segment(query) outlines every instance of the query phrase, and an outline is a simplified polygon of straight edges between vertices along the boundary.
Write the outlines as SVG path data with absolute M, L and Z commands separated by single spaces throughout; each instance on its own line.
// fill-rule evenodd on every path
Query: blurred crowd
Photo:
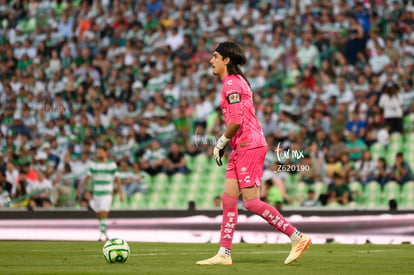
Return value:
M 319 180 L 331 185 L 329 199 L 341 201 L 337 186 L 356 179 L 364 183 L 375 179 L 383 185 L 390 180 L 396 180 L 401 184 L 412 179 L 409 152 L 398 154 L 391 163 L 385 158 L 373 159 L 371 147 L 379 145 L 387 147 L 394 134 L 406 138 L 412 130 L 410 116 L 414 110 L 414 8 L 411 1 L 383 0 L 336 0 L 328 1 L 306 0 L 204 1 L 172 0 L 161 1 L 153 0 L 0 0 L 0 206 L 22 197 L 31 206 L 71 206 L 72 187 L 83 178 L 97 146 L 105 145 L 122 172 L 125 190 L 129 196 L 137 192 L 146 192 L 148 175 L 181 173 L 190 174 L 186 161 L 187 157 L 210 152 L 214 139 L 223 129 L 223 121 L 219 103 L 221 83 L 211 72 L 209 60 L 217 44 L 230 39 L 242 45 L 248 57 L 248 65 L 242 69 L 251 83 L 257 114 L 269 143 L 269 149 L 264 180 L 277 187 L 287 203 L 291 194 L 286 193 L 283 165 L 309 165 L 310 169 L 295 169 L 299 180 L 311 184 Z M 280 147 L 282 151 L 301 151 L 295 158 L 279 158 L 274 149 Z M 75 198 L 80 201 L 88 198 Z

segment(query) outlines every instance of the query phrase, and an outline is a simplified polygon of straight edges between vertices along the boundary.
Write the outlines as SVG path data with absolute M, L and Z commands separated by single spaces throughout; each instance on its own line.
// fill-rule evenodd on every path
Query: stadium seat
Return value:
M 168 176 L 164 173 L 160 173 L 151 177 L 150 178 L 150 184 L 148 184 L 148 191 L 151 193 L 158 190 L 163 188 L 163 187 L 168 185 L 169 181 L 169 180 Z
M 190 170 L 190 171 L 194 170 L 195 164 L 195 157 L 193 156 L 186 155 L 186 162 L 187 166 Z
M 357 205 L 361 206 L 362 204 L 363 206 L 364 196 L 364 189 L 362 184 L 358 181 L 353 181 L 349 183 L 349 186 L 351 190 L 353 198 Z
M 181 193 L 180 192 L 176 198 L 175 203 L 175 207 L 181 209 L 186 209 L 188 207 L 188 203 L 189 199 L 188 194 Z
M 189 192 L 190 192 L 188 183 L 184 182 L 182 182 L 176 181 L 171 184 L 170 192 L 171 196 L 177 195 L 180 196 L 188 196 Z
M 126 197 L 122 202 L 119 200 L 119 196 L 116 194 L 117 195 L 113 196 L 112 207 L 114 209 L 130 209 L 131 207 L 128 199 Z
M 198 185 L 201 184 L 201 183 L 193 181 L 190 181 L 188 184 L 188 191 L 189 195 L 191 195 L 195 193 L 197 188 L 198 188 Z
M 155 193 L 151 195 L 148 200 L 148 208 L 151 209 L 166 209 L 167 207 L 167 199 L 169 199 L 169 194 L 163 193 Z
M 401 202 L 400 200 L 401 207 L 406 208 L 414 208 L 414 181 L 409 181 L 404 184 L 401 189 Z
M 174 207 L 176 203 L 177 200 L 178 202 L 178 194 L 174 192 L 172 193 L 171 193 L 169 197 L 165 201 L 165 208 L 168 209 L 174 209 Z
M 414 181 L 409 181 L 405 183 L 402 187 L 402 192 L 409 192 L 414 193 Z
M 204 208 L 207 203 L 208 205 L 208 200 L 205 193 L 201 193 L 199 192 L 197 193 L 196 193 L 193 200 L 194 200 L 198 209 Z
M 210 163 L 210 161 L 205 154 L 200 154 L 194 157 L 194 164 L 193 169 L 195 170 L 191 170 L 195 173 L 205 173 L 209 171 L 210 169 L 209 161 Z
M 351 209 L 355 209 L 359 207 L 359 206 L 356 201 L 352 201 L 347 204 L 348 205 L 343 206 L 343 207 Z
M 225 176 L 225 171 L 214 172 L 212 171 L 209 176 L 205 176 L 208 178 L 207 182 L 207 189 L 213 191 L 213 192 L 217 190 L 217 189 L 222 191 L 224 189 L 225 181 L 226 181 Z
M 413 148 L 411 151 L 404 151 L 405 155 L 404 157 L 409 164 L 412 170 L 414 171 L 414 143 L 414 141 L 412 146 L 411 144 L 411 148 Z
M 321 194 L 325 194 L 327 191 L 327 184 L 321 181 L 318 181 L 308 187 L 308 189 L 313 189 L 315 192 L 316 196 L 319 196 Z
M 396 154 L 403 151 L 404 147 L 404 140 L 402 134 L 398 133 L 394 133 L 390 135 L 389 144 L 387 151 L 387 156 L 386 154 L 387 159 L 387 163 L 391 164 L 392 163 L 394 162 Z
M 364 204 L 365 208 L 370 209 L 376 209 L 384 207 L 384 204 L 383 206 L 382 201 L 375 198 L 373 199 L 368 198 L 368 200 L 364 202 Z
M 376 142 L 370 146 L 370 151 L 371 155 L 374 160 L 378 160 L 379 158 L 387 156 L 386 155 L 386 147 L 380 143 Z
M 385 159 L 386 157 L 386 162 L 390 165 L 392 165 L 393 164 L 395 160 L 395 155 L 400 151 L 396 150 L 393 150 L 389 149 L 386 154 Z
M 381 185 L 376 181 L 371 181 L 367 183 L 366 184 L 364 188 L 364 193 L 369 192 L 381 192 Z
M 188 177 L 188 182 L 189 184 L 196 183 L 203 183 L 205 181 L 205 177 L 206 175 L 200 171 L 193 171 Z
M 224 190 L 224 182 L 220 184 L 216 184 L 215 187 L 214 191 L 213 192 L 214 196 L 221 196 Z
M 414 199 L 412 200 L 403 201 L 402 205 L 400 206 L 403 208 L 410 209 L 414 209 Z
M 390 181 L 385 184 L 383 192 L 383 196 L 384 202 L 388 202 L 390 199 L 394 199 L 398 201 L 400 201 L 400 185 L 395 181 Z
M 180 185 L 184 185 L 188 183 L 189 177 L 189 176 L 182 173 L 176 173 L 170 177 L 170 184 L 174 185 L 175 184 Z
M 339 203 L 337 202 L 336 202 L 330 202 L 326 204 L 326 207 L 329 208 L 339 208 L 343 206 Z
M 382 196 L 381 187 L 379 183 L 375 181 L 371 181 L 366 184 L 364 190 L 364 203 L 365 207 L 370 208 L 378 208 L 382 206 Z
M 395 144 L 402 143 L 403 141 L 403 135 L 401 133 L 396 132 L 392 133 L 389 137 L 389 144 Z
M 406 154 L 408 160 L 409 156 L 410 155 L 414 155 L 414 142 L 405 142 L 403 146 L 402 151 L 403 152 Z
M 225 179 L 225 168 L 223 168 L 223 166 L 214 165 L 210 165 L 212 166 L 208 173 L 208 176 L 211 181 L 216 181 L 214 182 L 221 181 L 224 179 Z
M 301 174 L 298 173 L 294 174 L 288 174 L 287 178 L 285 183 L 286 189 L 287 194 L 291 195 L 295 195 L 297 193 L 298 183 L 300 175 Z
M 409 132 L 414 131 L 414 113 L 411 113 L 405 116 L 404 116 L 403 120 L 403 124 L 405 132 Z
M 137 210 L 141 210 L 149 208 L 148 207 L 148 201 L 147 196 L 139 192 L 137 192 L 131 196 L 130 199 L 130 205 L 131 209 Z
M 298 195 L 302 198 L 306 198 L 308 189 L 309 189 L 306 183 L 301 181 L 299 181 L 298 183 L 297 181 L 297 185 L 296 194 Z
M 412 141 L 414 141 L 414 128 L 413 131 L 409 132 L 406 132 L 404 135 L 404 142 L 408 143 Z M 413 115 L 414 117 L 414 112 Z
M 216 187 L 216 185 L 215 181 L 209 181 L 206 186 L 207 193 L 208 192 L 214 192 Z

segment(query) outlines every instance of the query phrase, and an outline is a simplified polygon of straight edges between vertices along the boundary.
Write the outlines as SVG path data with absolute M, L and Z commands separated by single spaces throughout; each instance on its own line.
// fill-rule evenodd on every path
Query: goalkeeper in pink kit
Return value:
M 222 80 L 223 86 L 221 94 L 221 105 L 224 115 L 226 127 L 225 133 L 220 137 L 213 151 L 213 155 L 218 165 L 223 165 L 221 160 L 226 145 L 230 143 L 232 150 L 226 172 L 226 180 L 222 199 L 223 217 L 221 225 L 221 232 L 220 247 L 218 253 L 210 259 L 198 261 L 197 265 L 232 265 L 231 251 L 233 235 L 236 228 L 238 215 L 238 198 L 241 193 L 246 209 L 260 216 L 276 229 L 287 235 L 292 240 L 292 248 L 284 264 L 290 264 L 298 259 L 311 242 L 310 237 L 300 232 L 292 225 L 272 206 L 260 200 L 260 186 L 262 182 L 262 177 L 267 144 L 258 120 L 255 115 L 252 94 L 249 83 L 241 71 L 240 66 L 246 64 L 246 58 L 240 46 L 232 42 L 224 42 L 219 44 L 210 60 L 213 70 L 213 74 L 218 76 Z

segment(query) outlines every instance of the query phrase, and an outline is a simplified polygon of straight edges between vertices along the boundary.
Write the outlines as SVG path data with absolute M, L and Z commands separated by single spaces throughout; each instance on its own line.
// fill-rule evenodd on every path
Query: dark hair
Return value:
M 96 150 L 100 149 L 106 152 L 107 152 L 107 148 L 105 146 L 101 145 L 102 146 L 97 146 Z M 110 139 L 106 140 L 106 141 L 110 141 L 108 140 Z
M 195 201 L 189 201 L 188 204 L 188 210 L 196 210 L 196 205 Z
M 71 165 L 67 163 L 64 165 L 64 171 L 69 173 L 72 172 Z
M 392 82 L 390 82 L 385 84 L 384 84 L 382 88 L 382 93 L 385 93 L 389 95 L 390 97 L 397 96 L 397 95 L 399 91 L 399 86 L 396 84 Z
M 342 177 L 340 173 L 336 172 L 334 172 L 332 178 L 335 179 L 341 179 Z
M 389 210 L 397 210 L 398 208 L 398 204 L 397 200 L 393 199 L 390 199 L 389 202 Z
M 240 66 L 244 65 L 247 63 L 247 59 L 242 49 L 239 45 L 235 43 L 230 41 L 226 41 L 219 44 L 215 51 L 222 55 L 223 59 L 227 57 L 231 60 L 230 61 L 227 65 L 227 68 L 228 74 L 233 75 L 237 75 L 237 74 L 243 77 L 248 84 L 250 86 L 249 82 L 242 72 L 240 68 Z
M 383 163 L 385 167 L 387 166 L 387 162 L 385 158 L 384 157 L 380 157 L 379 159 L 378 157 L 378 161 Z

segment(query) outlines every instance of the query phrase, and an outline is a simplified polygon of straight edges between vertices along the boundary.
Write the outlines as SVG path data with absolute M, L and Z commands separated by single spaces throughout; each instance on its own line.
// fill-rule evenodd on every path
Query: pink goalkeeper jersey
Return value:
M 235 136 L 231 139 L 230 144 L 233 150 L 246 150 L 267 145 L 261 126 L 255 114 L 251 89 L 245 80 L 239 75 L 228 75 L 222 80 L 223 86 L 221 96 L 221 105 L 224 115 L 226 127 L 231 122 L 241 125 Z

